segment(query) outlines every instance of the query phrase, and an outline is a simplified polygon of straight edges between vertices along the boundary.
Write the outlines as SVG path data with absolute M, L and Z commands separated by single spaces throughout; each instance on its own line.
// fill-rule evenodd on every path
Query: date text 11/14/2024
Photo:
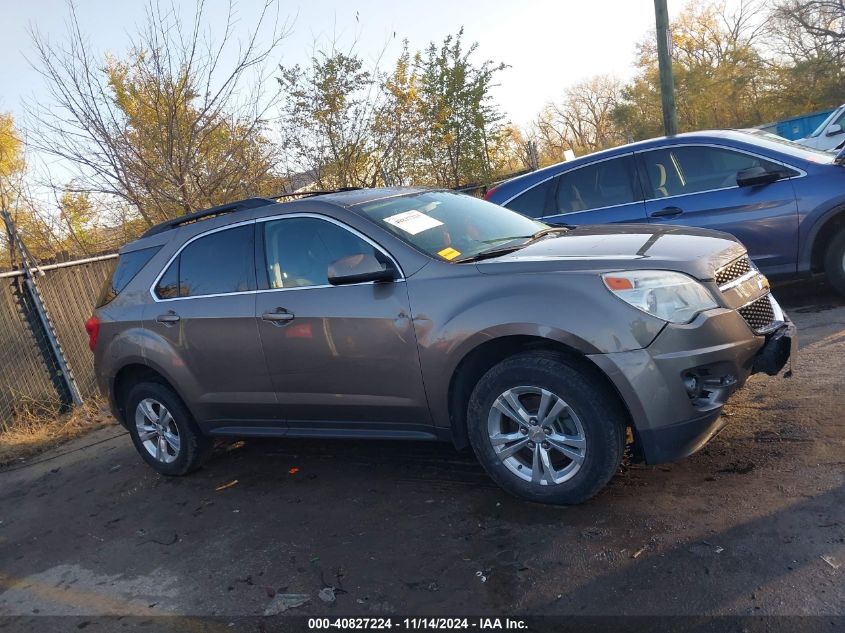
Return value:
M 516 618 L 481 617 L 475 618 L 454 618 L 432 617 L 407 618 L 375 617 L 371 618 L 361 617 L 352 617 L 348 618 L 308 618 L 308 630 L 327 630 L 331 629 L 364 630 L 398 629 L 417 630 L 522 630 L 529 628 L 524 620 Z

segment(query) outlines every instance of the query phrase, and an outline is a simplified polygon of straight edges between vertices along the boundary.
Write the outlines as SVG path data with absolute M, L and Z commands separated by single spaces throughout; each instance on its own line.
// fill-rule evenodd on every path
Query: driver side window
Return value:
M 752 155 L 720 147 L 704 146 L 678 146 L 643 152 L 640 154 L 650 187 L 652 199 L 702 192 L 737 186 L 736 180 L 738 172 L 751 167 L 760 166 L 769 171 L 784 171 L 784 165 Z
M 270 289 L 323 286 L 328 285 L 328 269 L 331 264 L 342 258 L 360 254 L 367 254 L 381 260 L 385 257 L 369 243 L 347 230 L 329 221 L 308 217 L 292 217 L 264 222 L 264 239 L 265 261 Z

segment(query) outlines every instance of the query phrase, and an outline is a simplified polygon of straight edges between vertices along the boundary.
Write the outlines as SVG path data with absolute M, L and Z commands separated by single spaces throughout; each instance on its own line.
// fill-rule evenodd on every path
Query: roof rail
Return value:
M 144 233 L 141 237 L 147 237 L 158 234 L 176 227 L 191 223 L 208 217 L 274 204 L 275 200 L 271 198 L 264 198 L 254 197 L 218 206 L 188 214 L 154 225 Z
M 233 202 L 188 214 L 154 225 L 142 234 L 141 238 L 152 236 L 183 225 L 192 223 L 205 218 L 273 204 L 279 199 L 297 196 L 306 197 L 357 190 L 361 187 L 345 187 L 336 189 L 286 193 L 265 197 L 254 197 Z

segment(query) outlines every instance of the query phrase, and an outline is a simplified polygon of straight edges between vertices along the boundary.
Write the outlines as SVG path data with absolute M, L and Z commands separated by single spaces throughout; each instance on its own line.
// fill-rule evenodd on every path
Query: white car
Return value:
M 845 140 L 845 103 L 831 113 L 811 134 L 804 138 L 796 140 L 795 142 L 805 146 L 824 151 L 832 150 L 841 145 Z

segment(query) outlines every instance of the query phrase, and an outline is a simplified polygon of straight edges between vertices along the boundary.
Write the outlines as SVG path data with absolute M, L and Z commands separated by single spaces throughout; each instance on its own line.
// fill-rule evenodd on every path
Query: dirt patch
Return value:
M 99 428 L 117 424 L 99 400 L 91 400 L 64 415 L 56 416 L 52 410 L 23 404 L 11 422 L 0 427 L 0 468 L 26 460 L 68 441 L 81 436 Z

